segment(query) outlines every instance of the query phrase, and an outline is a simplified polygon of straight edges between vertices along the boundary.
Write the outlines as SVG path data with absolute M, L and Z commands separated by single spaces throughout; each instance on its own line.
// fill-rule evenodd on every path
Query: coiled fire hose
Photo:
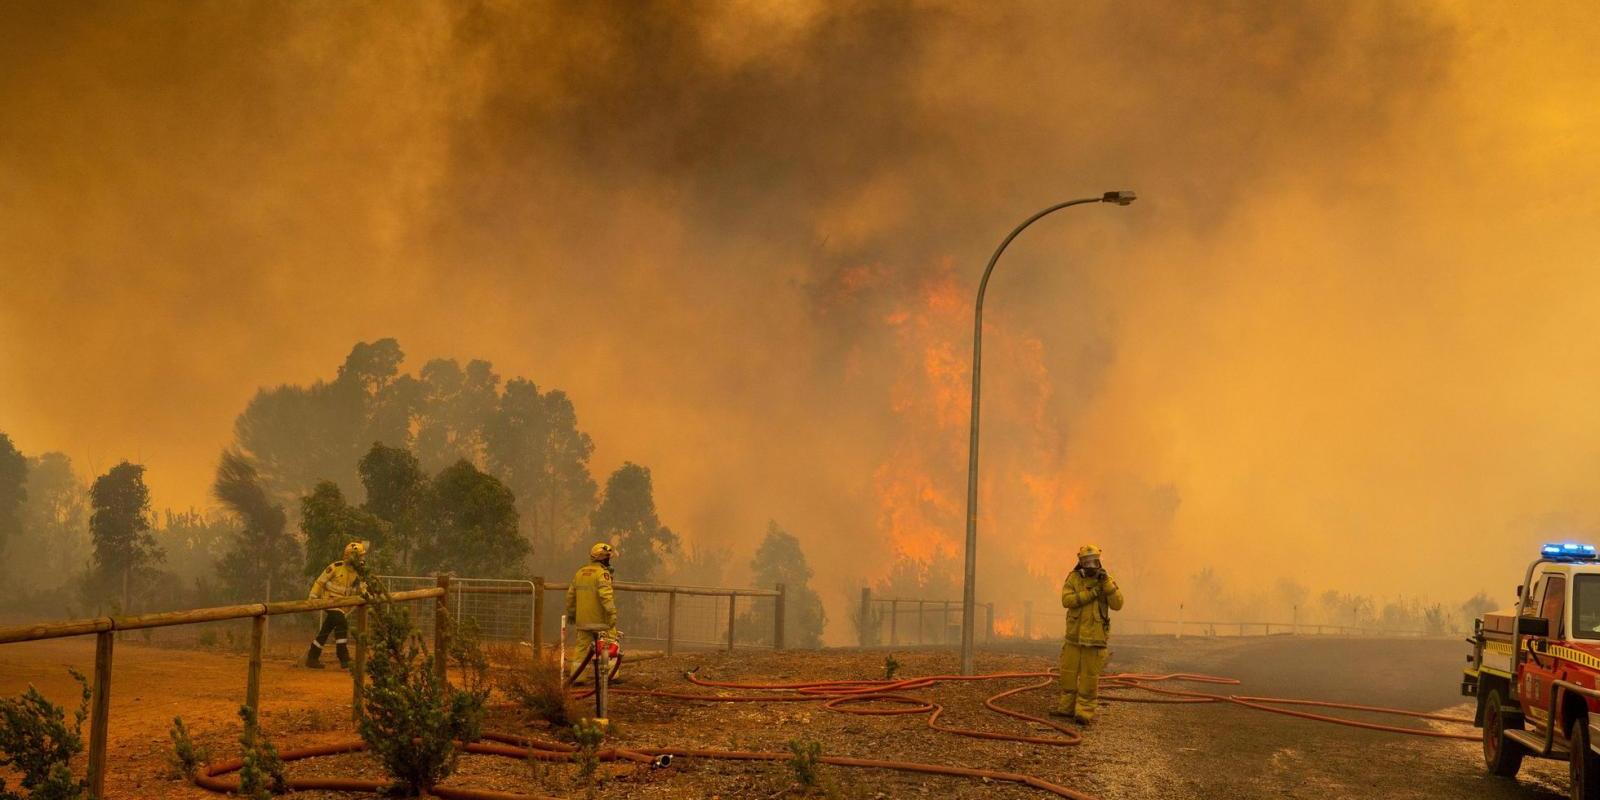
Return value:
M 1051 685 L 1057 678 L 1056 670 L 1033 672 L 1002 672 L 974 676 L 942 675 L 892 680 L 841 680 L 788 683 L 745 683 L 705 680 L 693 672 L 684 674 L 690 683 L 700 687 L 748 692 L 731 695 L 614 687 L 613 694 L 699 702 L 821 702 L 823 708 L 840 713 L 876 715 L 928 714 L 926 724 L 934 730 L 961 736 L 1053 746 L 1080 745 L 1083 735 L 1066 725 L 999 705 L 1000 700 Z M 1107 701 L 1181 704 L 1222 703 L 1304 719 L 1390 733 L 1476 741 L 1477 735 L 1373 723 L 1279 707 L 1296 706 L 1355 711 L 1469 725 L 1472 719 L 1402 709 L 1304 699 L 1228 695 L 1156 685 L 1177 682 L 1232 686 L 1240 682 L 1231 678 L 1185 673 L 1121 673 L 1101 677 L 1102 690 L 1139 690 L 1159 697 L 1101 696 Z M 983 705 L 996 713 L 1053 729 L 1058 736 L 1039 736 L 960 728 L 937 724 L 944 706 L 906 693 L 947 682 L 1028 679 L 1038 680 L 988 696 Z M 844 767 L 875 768 L 922 774 L 986 779 L 1016 783 L 1072 800 L 1097 800 L 1093 796 L 1029 775 L 1002 771 L 904 761 L 822 756 L 819 762 Z M 595 752 L 601 762 L 626 761 L 643 765 L 666 766 L 670 757 L 772 761 L 788 760 L 790 753 L 662 747 L 629 748 L 611 747 Z M 462 744 L 465 753 L 559 762 L 571 761 L 577 749 L 570 745 L 516 734 L 485 732 L 482 741 Z M 384 792 L 391 784 L 368 780 L 337 778 L 298 778 L 288 781 L 292 790 Z M 217 792 L 238 792 L 238 780 L 223 778 L 243 767 L 239 758 L 204 766 L 194 778 L 196 785 Z M 431 793 L 447 800 L 557 800 L 546 796 L 438 786 Z M 360 740 L 280 752 L 285 762 L 366 750 Z M 580 700 L 593 690 L 574 694 Z

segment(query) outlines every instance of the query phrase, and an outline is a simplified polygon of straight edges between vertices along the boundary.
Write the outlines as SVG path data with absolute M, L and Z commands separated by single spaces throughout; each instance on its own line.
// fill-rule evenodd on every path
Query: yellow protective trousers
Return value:
M 1098 693 L 1098 682 L 1107 658 L 1107 648 L 1103 646 L 1088 646 L 1064 642 L 1060 657 L 1059 691 L 1056 712 L 1063 714 L 1069 714 L 1082 721 L 1089 721 L 1095 716 Z
M 567 677 L 571 678 L 587 656 L 593 649 L 597 637 L 603 637 L 612 642 L 617 641 L 618 636 L 615 630 L 595 632 L 569 629 L 571 640 L 568 646 L 566 667 Z

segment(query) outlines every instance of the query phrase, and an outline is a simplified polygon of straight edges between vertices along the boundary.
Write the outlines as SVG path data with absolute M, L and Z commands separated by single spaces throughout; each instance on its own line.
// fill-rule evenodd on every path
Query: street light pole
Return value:
M 971 410 L 964 580 L 963 587 L 963 616 L 960 661 L 961 675 L 975 675 L 974 650 L 976 546 L 977 541 L 979 422 L 983 303 L 989 278 L 998 260 L 1007 247 L 1022 231 L 1041 218 L 1056 211 L 1075 205 L 1104 202 L 1125 206 L 1137 199 L 1133 191 L 1112 191 L 1098 197 L 1078 199 L 1053 205 L 1034 214 L 1011 231 L 998 246 L 988 263 L 981 279 L 975 307 Z

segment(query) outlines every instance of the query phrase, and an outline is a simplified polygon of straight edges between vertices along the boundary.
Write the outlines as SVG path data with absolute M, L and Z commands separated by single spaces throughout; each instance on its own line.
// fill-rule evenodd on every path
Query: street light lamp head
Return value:
M 1119 191 L 1109 191 L 1104 193 L 1101 202 L 1114 203 L 1120 206 L 1126 206 L 1132 203 L 1136 198 L 1135 192 L 1131 190 L 1123 190 Z

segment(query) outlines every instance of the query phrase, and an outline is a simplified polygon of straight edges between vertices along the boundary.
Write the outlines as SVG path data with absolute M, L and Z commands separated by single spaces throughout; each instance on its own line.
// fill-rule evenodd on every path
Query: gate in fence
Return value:
M 888 645 L 954 645 L 960 643 L 963 603 L 959 601 L 912 598 L 875 598 L 869 588 L 862 588 L 856 622 L 858 643 L 862 647 Z M 983 614 L 983 637 L 986 644 L 994 640 L 994 603 L 980 604 L 974 608 Z

